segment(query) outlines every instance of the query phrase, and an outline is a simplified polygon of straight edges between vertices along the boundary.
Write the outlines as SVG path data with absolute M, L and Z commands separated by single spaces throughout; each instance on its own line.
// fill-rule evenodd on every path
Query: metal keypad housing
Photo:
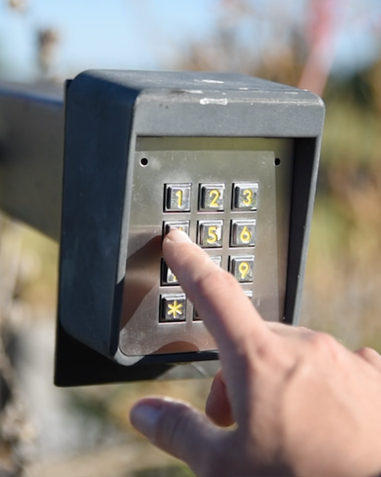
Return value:
M 140 138 L 137 142 L 134 158 L 134 174 L 131 200 L 124 299 L 119 344 L 119 359 L 150 354 L 183 353 L 197 351 L 215 350 L 215 344 L 203 322 L 181 288 L 176 277 L 162 258 L 160 248 L 162 238 L 172 227 L 181 229 L 203 248 L 213 260 L 236 277 L 246 294 L 266 320 L 283 321 L 286 280 L 292 167 L 292 141 L 279 139 L 219 138 Z

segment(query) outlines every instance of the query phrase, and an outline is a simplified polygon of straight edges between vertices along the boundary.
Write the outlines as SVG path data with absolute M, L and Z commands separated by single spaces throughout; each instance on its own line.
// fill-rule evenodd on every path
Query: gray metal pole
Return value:
M 63 96 L 63 86 L 49 85 L 28 86 L 1 82 L 0 87 L 0 208 L 9 215 L 30 225 L 58 242 L 60 235 L 60 226 L 62 191 L 63 148 L 64 119 Z

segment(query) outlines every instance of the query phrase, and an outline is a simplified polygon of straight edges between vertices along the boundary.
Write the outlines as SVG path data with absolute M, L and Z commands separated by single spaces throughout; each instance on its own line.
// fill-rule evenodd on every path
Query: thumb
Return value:
M 165 398 L 153 397 L 148 397 L 137 402 L 130 411 L 130 420 L 132 425 L 155 445 L 170 454 L 184 461 L 198 474 L 208 475 L 208 470 L 212 469 L 217 470 L 227 447 L 227 439 L 231 431 L 219 429 L 204 415 L 186 403 Z

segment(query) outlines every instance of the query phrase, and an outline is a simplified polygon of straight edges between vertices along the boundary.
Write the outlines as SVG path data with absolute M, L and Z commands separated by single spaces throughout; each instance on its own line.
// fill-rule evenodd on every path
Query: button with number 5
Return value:
M 235 277 L 240 283 L 244 283 L 253 282 L 254 257 L 255 256 L 242 256 L 238 257 L 231 257 L 230 259 L 229 270 Z
M 257 210 L 258 192 L 258 183 L 235 183 L 233 186 L 233 201 L 232 206 L 233 210 Z
M 223 229 L 223 220 L 218 220 L 214 221 L 198 221 L 198 244 L 203 248 L 215 248 L 222 247 Z
M 231 226 L 230 247 L 251 247 L 255 246 L 255 238 L 256 220 L 234 220 L 231 222 Z

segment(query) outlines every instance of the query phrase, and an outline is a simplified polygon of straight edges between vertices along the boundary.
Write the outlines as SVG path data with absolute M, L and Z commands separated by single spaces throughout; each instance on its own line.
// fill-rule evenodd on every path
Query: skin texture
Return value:
M 193 244 L 183 232 L 171 231 L 162 242 L 164 257 L 216 341 L 220 355 L 222 368 L 215 376 L 206 405 L 206 415 L 181 402 L 167 398 L 149 397 L 140 400 L 131 408 L 130 417 L 132 425 L 158 447 L 187 463 L 198 477 L 296 476 L 301 477 L 370 477 L 381 476 L 381 356 L 373 350 L 365 348 L 354 353 L 345 348 L 329 335 L 302 328 L 264 322 L 247 298 L 232 275 L 217 267 L 199 247 Z

